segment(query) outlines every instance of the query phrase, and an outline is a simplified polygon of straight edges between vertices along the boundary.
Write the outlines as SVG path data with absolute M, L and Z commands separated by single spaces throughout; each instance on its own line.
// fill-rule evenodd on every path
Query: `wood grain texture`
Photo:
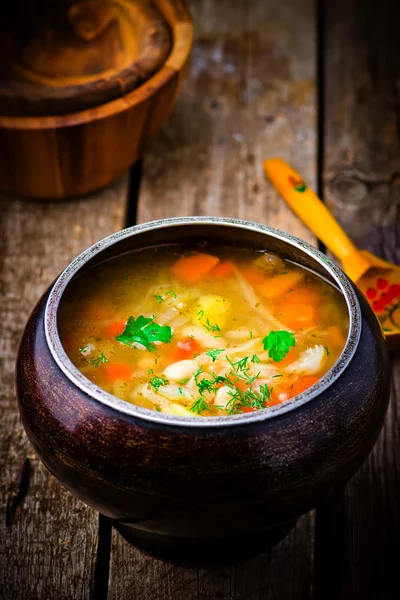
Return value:
M 364 2 L 360 0 L 341 0 L 335 3 L 325 2 L 325 109 L 324 196 L 329 207 L 357 245 L 393 262 L 400 263 L 399 227 L 400 173 L 399 120 L 400 40 L 394 15 L 395 5 L 391 0 Z M 398 561 L 400 554 L 400 510 L 399 506 L 400 474 L 400 358 L 393 356 L 393 392 L 385 426 L 371 455 L 346 489 L 332 504 L 317 511 L 317 597 L 326 600 L 393 600 L 398 597 Z
M 170 30 L 165 20 L 152 3 L 141 0 L 116 0 L 109 2 L 94 0 L 79 1 L 68 4 L 40 2 L 33 5 L 26 2 L 22 5 L 17 1 L 12 7 L 13 13 L 10 17 L 10 25 L 6 32 L 0 32 L 0 113 L 4 115 L 25 116 L 41 116 L 73 113 L 106 103 L 127 93 L 140 85 L 161 67 L 169 53 L 171 45 Z
M 112 187 L 81 202 L 34 204 L 11 199 L 4 196 L 0 198 L 1 223 L 0 248 L 0 320 L 2 327 L 0 354 L 1 407 L 2 415 L 0 422 L 0 463 L 3 469 L 0 484 L 1 509 L 0 538 L 0 597 L 9 600 L 48 600 L 54 598 L 61 600 L 80 600 L 89 598 L 96 554 L 98 517 L 96 513 L 77 500 L 52 477 L 35 456 L 24 434 L 17 407 L 14 388 L 14 373 L 16 352 L 20 337 L 28 316 L 34 304 L 52 281 L 71 259 L 95 241 L 121 228 L 124 222 L 126 179 L 119 181 Z M 10 486 L 17 478 L 21 462 L 27 456 L 31 456 L 33 471 L 27 495 L 18 508 L 12 526 L 5 527 L 5 508 L 10 492 Z
M 168 116 L 175 102 L 184 74 L 192 43 L 192 27 L 183 0 L 154 0 L 154 5 L 164 16 L 172 33 L 172 47 L 166 61 L 158 71 L 139 87 L 111 101 L 80 112 L 54 116 L 30 117 L 17 117 L 0 115 L 0 189 L 5 192 L 40 199 L 68 198 L 85 194 L 104 187 L 121 175 L 143 154 L 148 144 Z
M 257 0 L 249 2 L 194 0 L 189 5 L 194 23 L 196 38 L 188 74 L 175 110 L 146 157 L 138 210 L 138 221 L 185 215 L 219 215 L 245 218 L 285 229 L 311 242 L 316 241 L 290 211 L 265 180 L 262 171 L 262 159 L 277 154 L 292 162 L 314 184 L 316 180 L 315 141 L 316 137 L 314 8 L 312 1 L 292 0 L 285 3 Z M 114 532 L 111 558 L 109 600 L 302 600 L 312 597 L 313 543 L 313 514 L 302 517 L 294 531 L 269 554 L 246 563 L 218 570 L 186 569 L 151 559 L 129 545 Z

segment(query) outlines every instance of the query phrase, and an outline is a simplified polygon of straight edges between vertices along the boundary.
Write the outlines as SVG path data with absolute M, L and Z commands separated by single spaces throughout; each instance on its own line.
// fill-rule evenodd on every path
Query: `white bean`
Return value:
M 223 387 L 219 388 L 215 396 L 214 404 L 217 406 L 223 407 L 225 408 L 232 399 L 234 393 L 232 389 L 228 386 L 221 386 Z
M 164 369 L 164 375 L 170 380 L 174 381 L 178 381 L 187 377 L 191 377 L 198 369 L 198 364 L 196 360 L 189 359 L 176 362 L 169 365 Z

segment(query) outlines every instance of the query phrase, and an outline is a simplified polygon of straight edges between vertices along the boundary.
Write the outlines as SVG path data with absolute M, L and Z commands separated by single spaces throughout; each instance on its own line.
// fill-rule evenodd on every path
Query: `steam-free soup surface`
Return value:
M 67 288 L 59 307 L 59 329 L 62 343 L 70 359 L 87 378 L 108 392 L 128 402 L 154 410 L 181 416 L 216 416 L 250 412 L 280 404 L 308 389 L 329 370 L 343 349 L 348 330 L 348 315 L 344 299 L 340 292 L 318 276 L 267 252 L 202 244 L 191 248 L 167 246 L 136 251 L 105 262 L 75 278 Z

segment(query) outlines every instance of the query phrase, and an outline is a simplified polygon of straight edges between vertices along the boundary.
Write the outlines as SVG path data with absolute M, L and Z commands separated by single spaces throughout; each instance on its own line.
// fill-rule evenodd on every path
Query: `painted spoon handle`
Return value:
M 318 197 L 305 183 L 301 176 L 287 163 L 283 159 L 273 158 L 263 161 L 263 167 L 265 173 L 273 185 L 296 214 L 336 257 L 343 261 L 348 256 L 358 252 L 358 250 L 340 226 L 331 213 Z

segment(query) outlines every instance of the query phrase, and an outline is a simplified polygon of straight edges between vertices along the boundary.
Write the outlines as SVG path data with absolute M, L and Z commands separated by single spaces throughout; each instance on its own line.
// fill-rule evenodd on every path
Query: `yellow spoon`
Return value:
M 347 274 L 361 289 L 379 320 L 389 346 L 393 348 L 400 343 L 400 267 L 394 265 L 375 256 L 367 251 L 358 249 L 349 238 L 334 218 L 331 213 L 318 197 L 306 184 L 302 178 L 291 166 L 281 159 L 273 158 L 264 161 L 263 166 L 266 175 L 277 190 L 297 215 L 309 228 L 342 263 L 343 269 Z

